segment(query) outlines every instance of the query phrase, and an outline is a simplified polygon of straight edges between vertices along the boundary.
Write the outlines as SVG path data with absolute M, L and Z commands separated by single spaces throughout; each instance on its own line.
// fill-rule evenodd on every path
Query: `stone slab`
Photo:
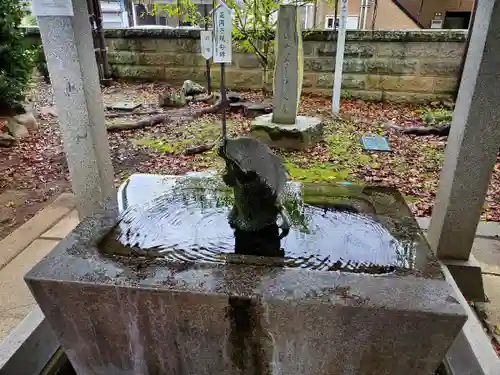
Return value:
M 0 374 L 5 375 L 36 375 L 41 374 L 46 365 L 60 346 L 47 320 L 38 306 L 35 306 L 31 312 L 12 331 L 0 344 Z
M 493 237 L 500 240 L 500 223 L 498 222 L 490 222 L 480 221 L 476 233 L 477 236 L 489 237 Z
M 65 193 L 60 196 L 51 204 L 45 208 L 34 217 L 20 227 L 0 242 L 0 270 L 19 254 L 37 238 L 51 227 L 75 207 L 74 195 Z
M 481 265 L 471 253 L 468 261 L 452 260 L 446 259 L 442 261 L 449 269 L 462 293 L 468 300 L 473 301 L 481 302 L 485 301 L 484 287 L 483 286 Z
M 52 240 L 36 240 L 0 271 L 0 323 L 8 319 L 10 325 L 0 325 L 0 341 L 8 334 L 10 330 L 17 326 L 32 309 L 36 304 L 29 290 L 23 280 L 24 274 L 28 271 L 38 262 L 54 248 L 58 241 Z
M 484 304 L 483 305 L 487 313 L 488 321 L 496 325 L 500 325 L 500 276 L 492 275 L 483 275 L 483 280 L 485 292 L 488 298 L 489 302 Z
M 138 108 L 143 104 L 140 103 L 122 101 L 124 102 L 117 102 L 110 105 L 107 108 L 111 110 L 128 111 L 132 111 Z
M 495 239 L 487 238 L 476 237 L 473 246 L 471 255 L 472 254 L 481 266 L 482 272 L 493 274 L 500 276 L 500 240 Z
M 80 220 L 79 215 L 77 210 L 72 210 L 68 215 L 63 218 L 55 225 L 49 230 L 42 234 L 41 238 L 50 239 L 62 239 L 72 231 L 78 224 Z
M 255 138 L 260 140 L 272 147 L 295 150 L 308 148 L 312 146 L 323 139 L 323 135 L 322 131 L 323 125 L 321 119 L 316 117 L 302 116 L 297 116 L 295 123 L 286 125 L 273 122 L 273 114 L 268 114 L 257 117 L 251 122 L 251 135 Z
M 260 266 L 245 263 L 245 257 L 241 256 L 242 264 L 151 261 L 139 268 L 137 261 L 103 256 L 98 249 L 100 241 L 115 226 L 115 214 L 89 216 L 45 258 L 26 275 L 25 279 L 77 372 L 88 375 L 103 375 L 107 374 L 136 375 L 171 373 L 204 375 L 246 373 L 270 373 L 282 375 L 309 374 L 325 375 L 358 374 L 383 375 L 401 373 L 427 375 L 435 371 L 465 321 L 465 314 L 454 293 L 445 280 L 389 275 L 378 277 L 371 275 L 293 269 L 264 263 Z
M 388 141 L 389 140 L 385 137 L 374 134 L 369 134 L 371 135 L 366 135 L 361 137 L 361 142 L 363 146 L 364 150 L 373 151 L 385 151 L 387 152 L 391 150 Z
M 500 373 L 500 361 L 492 346 L 489 338 L 485 333 L 482 325 L 475 314 L 471 309 L 462 294 L 453 277 L 447 267 L 443 263 L 442 270 L 446 279 L 455 292 L 458 300 L 464 309 L 467 315 L 467 320 L 459 334 L 447 352 L 445 358 L 444 362 L 449 371 L 449 375 L 496 375 Z
M 489 237 L 493 238 L 500 239 L 500 223 L 494 222 L 480 221 L 477 228 L 476 232 L 476 236 L 485 237 Z M 425 230 L 429 227 L 431 218 L 429 217 L 418 217 L 416 219 L 422 229 Z

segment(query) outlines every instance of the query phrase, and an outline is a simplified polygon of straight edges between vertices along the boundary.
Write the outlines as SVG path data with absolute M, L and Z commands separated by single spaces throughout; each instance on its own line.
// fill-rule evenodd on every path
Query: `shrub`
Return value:
M 0 0 L 0 108 L 17 110 L 22 104 L 24 100 L 24 95 L 29 83 L 33 69 L 34 51 L 25 44 L 23 31 L 19 28 L 23 18 L 26 14 L 24 1 L 18 0 Z

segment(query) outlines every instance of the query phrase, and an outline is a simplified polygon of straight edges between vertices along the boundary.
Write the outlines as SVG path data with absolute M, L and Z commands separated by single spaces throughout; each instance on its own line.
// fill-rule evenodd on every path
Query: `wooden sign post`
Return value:
M 200 32 L 201 40 L 201 52 L 206 61 L 206 69 L 207 87 L 207 91 L 209 95 L 212 93 L 211 81 L 211 77 L 210 60 L 213 55 L 213 42 L 212 38 L 213 34 L 212 30 L 208 30 L 208 6 L 206 3 L 204 6 L 204 30 Z

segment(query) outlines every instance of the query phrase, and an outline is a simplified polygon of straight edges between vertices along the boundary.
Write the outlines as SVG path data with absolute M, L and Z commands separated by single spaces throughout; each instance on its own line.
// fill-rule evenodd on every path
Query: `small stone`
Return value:
M 209 98 L 205 101 L 204 102 L 211 105 L 214 105 L 221 99 L 220 94 L 221 93 L 212 93 Z
M 244 107 L 244 113 L 245 117 L 250 118 L 254 118 L 262 115 L 271 113 L 273 109 L 272 104 L 264 103 L 250 103 Z
M 204 93 L 206 90 L 204 86 L 195 82 L 190 80 L 185 80 L 182 86 L 182 91 L 185 97 L 186 96 L 194 96 L 198 94 Z
M 444 101 L 443 104 L 444 107 L 449 109 L 453 109 L 455 107 L 455 103 L 451 101 Z
M 247 106 L 251 104 L 250 103 L 242 102 L 230 102 L 229 105 L 230 112 L 237 113 L 239 112 L 242 113 L 246 110 Z
M 30 111 L 29 113 L 21 114 L 14 117 L 13 120 L 20 124 L 24 126 L 29 130 L 37 130 L 38 128 L 38 124 L 35 117 Z
M 16 139 L 12 136 L 6 133 L 2 132 L 0 132 L 0 147 L 10 147 L 14 145 L 16 141 Z
M 240 94 L 236 92 L 228 92 L 227 95 L 227 97 L 230 103 L 237 103 L 242 101 L 242 98 Z
M 267 144 L 271 147 L 288 150 L 299 150 L 309 148 L 323 139 L 322 128 L 324 127 L 320 118 L 305 116 L 297 116 L 295 124 L 281 124 L 273 123 L 272 118 L 272 114 L 268 114 L 257 117 L 253 120 L 251 126 L 251 136 Z
M 29 132 L 26 126 L 17 122 L 14 118 L 11 118 L 7 119 L 6 127 L 11 135 L 16 139 L 20 139 L 25 138 L 29 136 Z
M 173 92 L 167 92 L 159 95 L 159 105 L 162 107 L 182 107 L 186 105 L 186 100 L 185 96 L 181 93 Z
M 45 117 L 43 118 L 52 117 L 57 117 L 57 111 L 55 107 L 42 107 L 40 110 L 40 116 Z
M 129 102 L 116 102 L 106 108 L 113 110 L 130 111 L 132 111 L 136 109 L 141 106 L 141 103 Z

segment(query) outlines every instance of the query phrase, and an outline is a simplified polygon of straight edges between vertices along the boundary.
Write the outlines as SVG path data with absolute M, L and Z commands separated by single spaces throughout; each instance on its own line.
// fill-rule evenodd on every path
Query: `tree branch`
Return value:
M 210 113 L 215 113 L 225 108 L 221 100 L 219 100 L 215 105 L 208 107 L 199 109 L 192 113 L 185 109 L 173 110 L 131 123 L 112 124 L 107 127 L 107 131 L 110 132 L 125 130 L 139 129 L 164 123 L 175 117 L 175 118 L 194 119 Z M 228 103 L 226 101 L 225 106 L 227 107 Z

